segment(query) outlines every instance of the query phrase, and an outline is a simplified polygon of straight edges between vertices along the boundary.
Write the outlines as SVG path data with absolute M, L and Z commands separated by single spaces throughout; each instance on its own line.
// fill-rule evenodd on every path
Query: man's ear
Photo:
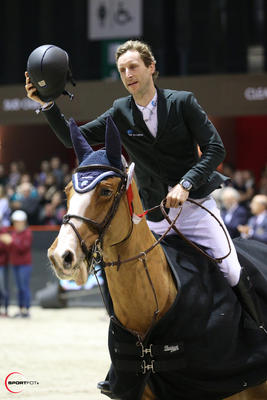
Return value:
M 152 62 L 149 67 L 152 73 L 152 75 L 155 71 L 156 67 L 155 66 L 155 62 Z

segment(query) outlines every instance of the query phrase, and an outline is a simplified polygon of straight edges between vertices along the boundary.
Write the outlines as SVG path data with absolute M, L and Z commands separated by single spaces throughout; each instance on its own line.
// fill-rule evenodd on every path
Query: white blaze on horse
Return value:
M 121 399 L 138 400 L 160 399 L 217 400 L 239 392 L 233 399 L 262 400 L 267 398 L 267 389 L 265 383 L 256 388 L 244 389 L 264 382 L 267 375 L 267 343 L 263 333 L 256 329 L 245 330 L 240 306 L 232 290 L 216 267 L 193 250 L 188 259 L 184 253 L 187 248 L 182 247 L 178 258 L 182 264 L 173 267 L 171 258 L 161 245 L 155 245 L 156 241 L 144 218 L 133 224 L 134 214 L 142 214 L 143 210 L 136 185 L 132 177 L 134 169 L 126 169 L 121 156 L 120 136 L 112 119 L 107 117 L 106 150 L 93 151 L 84 138 L 74 121 L 70 120 L 70 129 L 74 148 L 79 161 L 79 166 L 66 189 L 68 213 L 64 218 L 58 237 L 48 251 L 48 256 L 58 277 L 62 279 L 74 279 L 78 285 L 84 284 L 95 265 L 100 263 L 105 271 L 112 304 L 109 309 L 111 316 L 109 343 L 112 365 L 109 376 L 112 391 Z M 215 336 L 223 333 L 223 340 Z M 239 359 L 231 359 L 237 355 Z M 172 254 L 174 249 L 170 246 Z

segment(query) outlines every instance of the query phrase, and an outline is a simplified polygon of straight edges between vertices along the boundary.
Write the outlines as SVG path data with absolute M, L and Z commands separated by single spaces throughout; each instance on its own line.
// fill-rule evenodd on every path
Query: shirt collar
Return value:
M 154 109 L 157 105 L 157 97 L 158 99 L 157 89 L 156 92 L 153 98 L 149 103 L 147 106 L 142 106 L 138 105 L 135 101 L 136 106 L 138 107 L 140 111 L 143 111 L 144 109 L 148 109 L 152 111 L 154 110 Z

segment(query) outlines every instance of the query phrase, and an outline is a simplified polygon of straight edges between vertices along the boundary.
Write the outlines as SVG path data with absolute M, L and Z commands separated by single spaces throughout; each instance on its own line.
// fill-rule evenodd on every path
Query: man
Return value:
M 240 195 L 238 191 L 231 187 L 226 187 L 222 192 L 221 197 L 223 208 L 221 212 L 221 215 L 231 237 L 234 238 L 240 236 L 240 232 L 237 230 L 238 225 L 245 224 L 248 219 L 248 213 L 247 209 L 239 204 L 240 199 Z
M 251 239 L 257 240 L 267 244 L 267 196 L 263 195 L 257 195 L 253 197 L 253 198 L 250 204 L 251 211 L 253 215 L 249 220 L 247 225 L 238 225 L 238 229 L 241 234 L 241 236 L 246 238 Z
M 215 128 L 208 119 L 206 114 L 197 102 L 192 93 L 182 91 L 162 90 L 155 87 L 154 80 L 158 74 L 155 68 L 156 62 L 150 48 L 145 44 L 139 41 L 129 41 L 119 47 L 116 54 L 117 66 L 123 83 L 131 96 L 114 101 L 113 107 L 95 120 L 80 127 L 82 132 L 90 144 L 96 144 L 103 143 L 105 128 L 105 120 L 107 115 L 111 115 L 121 134 L 122 142 L 129 155 L 136 165 L 136 174 L 141 197 L 145 208 L 151 208 L 159 203 L 167 195 L 166 207 L 171 207 L 170 216 L 174 215 L 176 206 L 184 204 L 184 208 L 181 216 L 178 220 L 178 227 L 186 236 L 209 249 L 214 257 L 221 257 L 226 254 L 228 250 L 226 238 L 218 224 L 209 214 L 189 203 L 185 203 L 190 191 L 190 198 L 201 199 L 202 204 L 219 216 L 215 203 L 209 194 L 227 179 L 214 171 L 224 158 L 225 152 L 222 142 Z M 36 95 L 35 90 L 26 73 L 26 89 L 30 98 L 45 106 L 43 112 L 59 139 L 68 147 L 72 147 L 68 124 L 55 103 L 44 104 Z M 240 273 L 240 267 L 233 247 L 230 256 L 219 266 L 232 287 L 238 283 Z M 155 232 L 161 234 L 168 225 L 159 212 L 149 215 L 149 226 Z M 202 151 L 202 156 L 199 160 L 197 151 L 197 143 Z
M 224 233 L 216 220 L 207 212 L 193 204 L 186 201 L 189 196 L 197 200 L 216 215 L 220 220 L 220 213 L 210 193 L 221 185 L 227 178 L 214 170 L 224 160 L 225 152 L 221 138 L 192 93 L 188 92 L 156 88 L 154 81 L 157 77 L 156 62 L 149 46 L 142 42 L 130 40 L 120 46 L 116 53 L 116 60 L 121 79 L 130 96 L 115 100 L 112 107 L 93 121 L 79 127 L 90 145 L 104 143 L 106 117 L 110 114 L 120 131 L 122 142 L 129 155 L 136 165 L 136 175 L 141 197 L 145 208 L 150 208 L 158 204 L 166 197 L 166 207 L 170 208 L 169 215 L 171 219 L 177 212 L 176 207 L 183 205 L 183 209 L 176 226 L 185 236 L 208 249 L 213 257 L 222 257 L 228 253 L 228 244 Z M 68 147 L 72 147 L 68 123 L 54 102 L 45 103 L 36 95 L 36 89 L 30 81 L 28 73 L 26 71 L 26 90 L 29 98 L 41 104 L 43 113 L 59 139 Z M 234 246 L 229 238 L 231 245 L 231 254 L 218 265 L 231 286 L 239 287 L 241 269 Z M 159 234 L 163 233 L 169 225 L 162 217 L 160 212 L 149 213 L 149 228 Z M 197 145 L 199 146 L 203 156 L 199 157 Z

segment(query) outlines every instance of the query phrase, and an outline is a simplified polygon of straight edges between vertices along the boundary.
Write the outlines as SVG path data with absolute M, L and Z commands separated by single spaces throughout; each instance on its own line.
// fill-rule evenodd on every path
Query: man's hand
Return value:
M 169 208 L 173 207 L 177 208 L 177 207 L 182 205 L 187 199 L 189 195 L 189 191 L 185 190 L 180 184 L 175 185 L 168 194 L 166 198 L 166 207 Z
M 238 225 L 237 228 L 240 233 L 247 235 L 249 234 L 250 228 L 248 225 Z
M 41 100 L 37 94 L 37 90 L 33 84 L 31 83 L 29 75 L 27 71 L 25 71 L 26 83 L 25 88 L 27 93 L 27 97 L 28 97 L 32 100 L 37 102 L 41 104 L 42 106 L 46 104 L 46 103 Z M 52 102 L 48 103 L 51 104 L 52 104 Z

